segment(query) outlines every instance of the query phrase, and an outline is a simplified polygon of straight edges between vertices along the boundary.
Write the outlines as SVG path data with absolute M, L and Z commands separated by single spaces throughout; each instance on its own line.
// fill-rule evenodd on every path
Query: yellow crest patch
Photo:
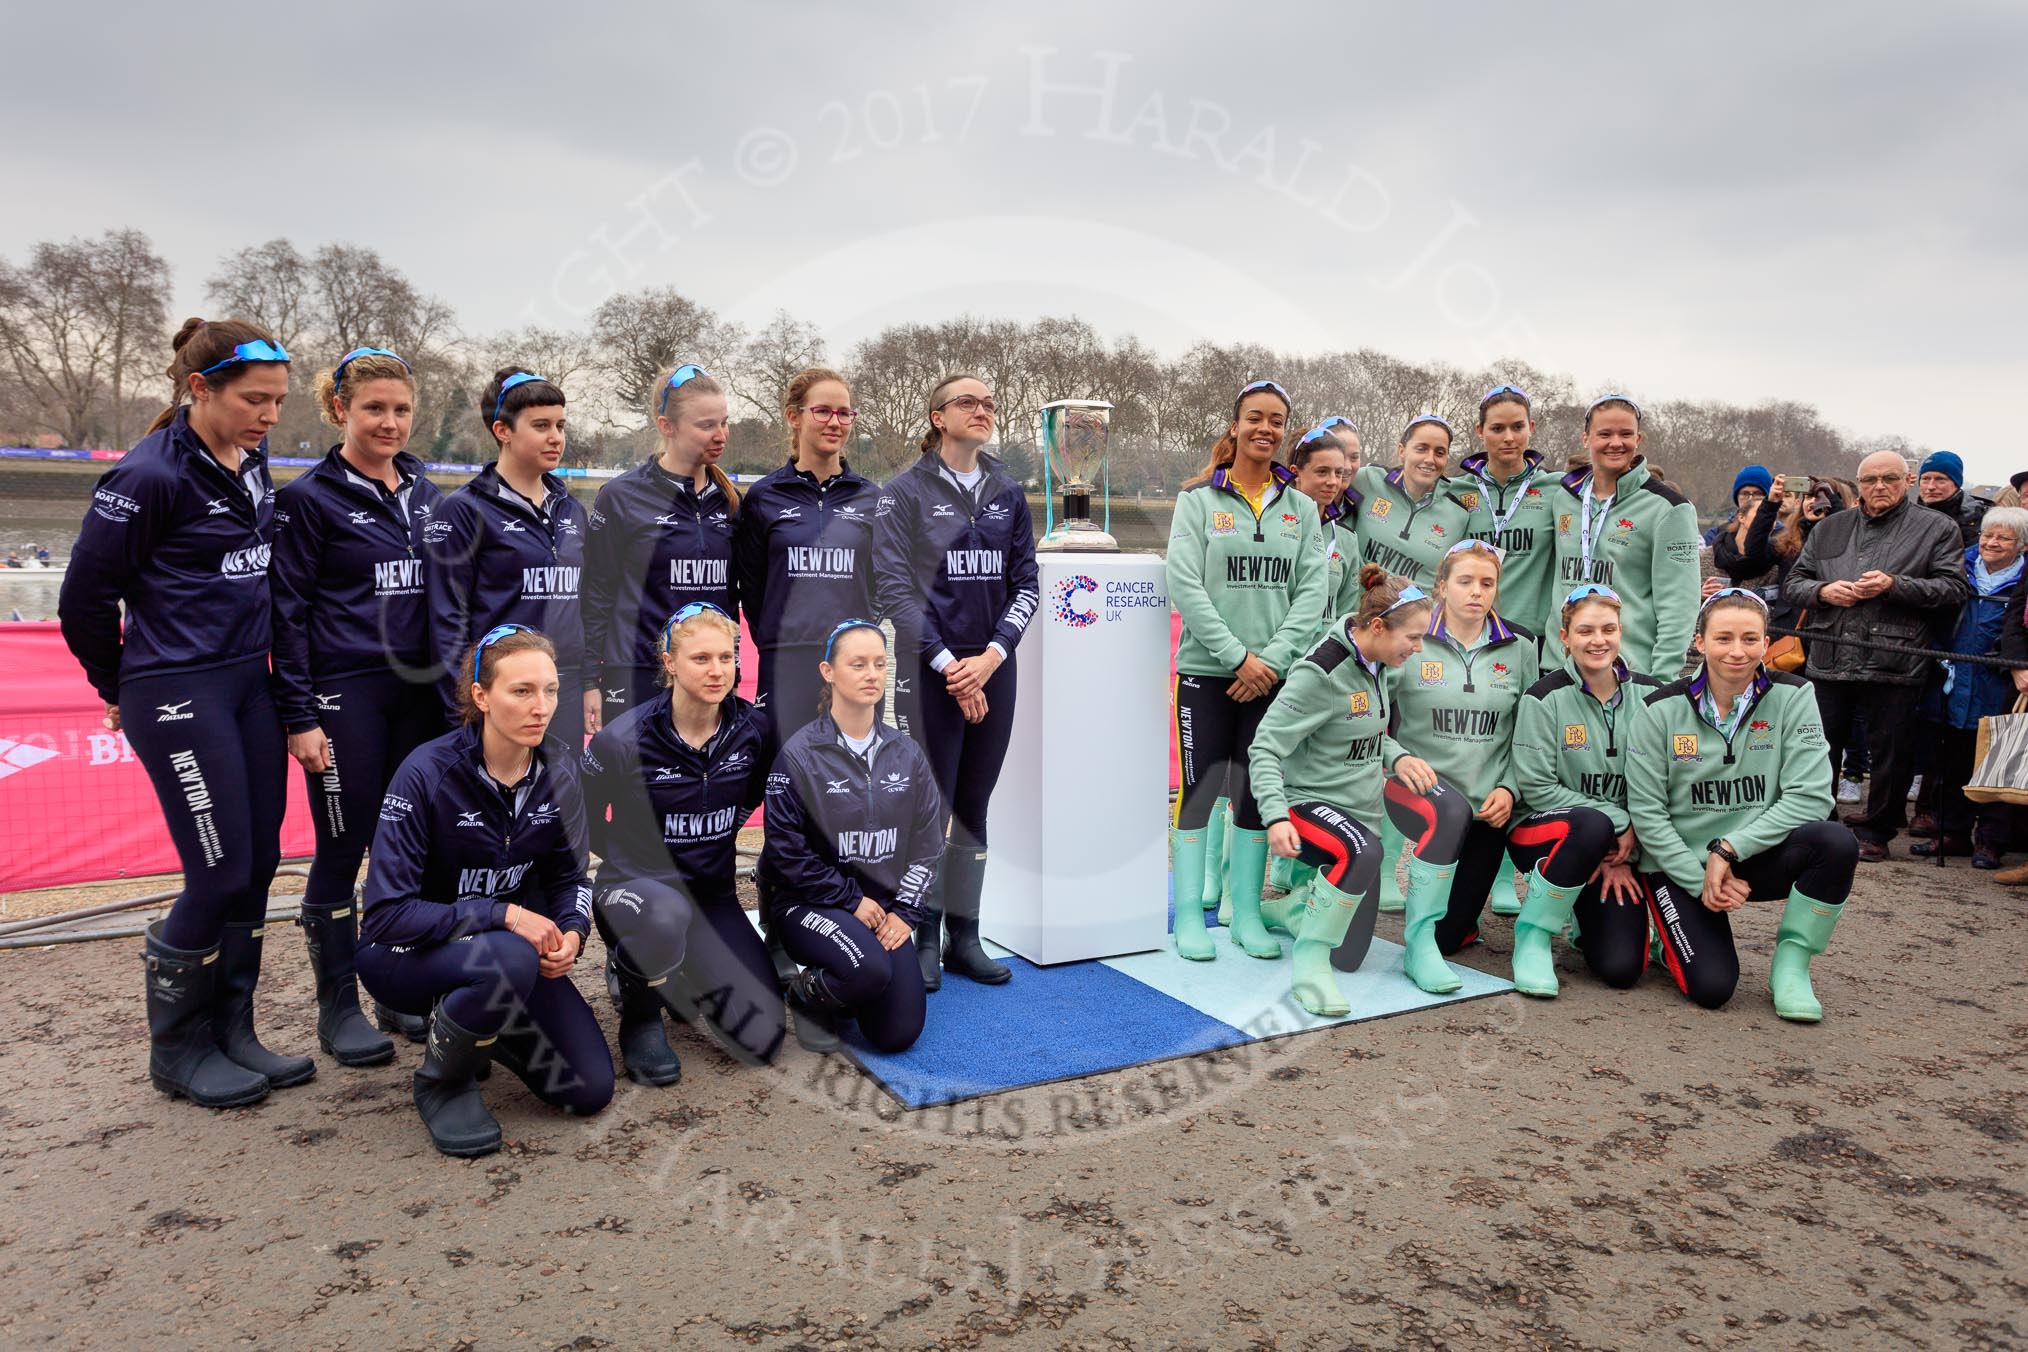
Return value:
M 1419 684 L 1425 687 L 1442 685 L 1444 668 L 1441 660 L 1421 661 Z
M 1214 511 L 1212 515 L 1212 532 L 1223 534 L 1236 532 L 1235 517 L 1233 513 Z
M 1572 514 L 1565 513 L 1559 516 L 1557 529 L 1560 534 L 1568 533 L 1572 526 L 1574 519 Z
M 1575 750 L 1587 748 L 1588 742 L 1588 730 L 1585 724 L 1565 724 L 1563 741 L 1566 749 Z
M 1468 511 L 1475 510 L 1479 502 L 1479 494 L 1475 492 L 1467 492 L 1460 497 L 1460 502 Z
M 1372 500 L 1368 505 L 1368 509 L 1375 518 L 1385 518 L 1391 513 L 1392 501 L 1384 497 L 1380 497 Z
M 1672 737 L 1672 759 L 1681 761 L 1698 759 L 1698 736 L 1694 734 L 1679 734 Z
M 1351 693 L 1349 697 L 1350 715 L 1355 716 L 1366 715 L 1369 711 L 1369 695 L 1365 691 Z

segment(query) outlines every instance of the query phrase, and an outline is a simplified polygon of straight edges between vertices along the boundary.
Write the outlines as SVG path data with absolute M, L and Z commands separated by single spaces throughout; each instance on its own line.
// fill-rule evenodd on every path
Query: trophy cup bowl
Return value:
M 1119 552 L 1117 540 L 1090 518 L 1091 498 L 1106 470 L 1111 403 L 1097 400 L 1067 399 L 1048 402 L 1038 412 L 1038 438 L 1051 476 L 1062 484 L 1061 517 L 1037 547 L 1038 551 Z

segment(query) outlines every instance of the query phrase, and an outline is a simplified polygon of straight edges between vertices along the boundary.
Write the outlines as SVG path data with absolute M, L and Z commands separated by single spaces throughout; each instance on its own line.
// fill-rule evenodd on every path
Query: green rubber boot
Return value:
M 1231 939 L 1252 957 L 1264 959 L 1279 959 L 1283 952 L 1280 942 L 1266 931 L 1261 910 L 1261 895 L 1268 849 L 1266 831 L 1234 829 L 1228 853 L 1229 885 L 1232 902 Z
M 1309 889 L 1318 876 L 1317 868 L 1291 859 L 1290 885 L 1284 895 L 1278 898 L 1262 897 L 1261 908 L 1263 923 L 1268 930 L 1287 934 L 1293 938 L 1299 937 L 1305 911 Z
M 1769 986 L 1778 1016 L 1788 1021 L 1815 1023 L 1822 1019 L 1823 1010 L 1813 992 L 1809 971 L 1810 958 L 1823 953 L 1843 908 L 1839 905 L 1818 902 L 1797 891 L 1791 893 L 1778 928 L 1776 945 L 1769 974 Z
M 1556 887 L 1548 883 L 1538 866 L 1529 876 L 1526 899 L 1516 917 L 1512 961 L 1513 982 L 1517 990 L 1526 995 L 1553 999 L 1559 990 L 1551 945 L 1552 937 L 1561 932 L 1571 923 L 1575 901 L 1582 891 L 1582 886 Z
M 1385 913 L 1402 912 L 1405 905 L 1405 895 L 1397 874 L 1396 866 L 1403 853 L 1407 843 L 1403 835 L 1394 827 L 1383 809 L 1381 826 L 1382 854 L 1381 862 L 1379 911 Z
M 1205 896 L 1207 903 L 1215 901 L 1217 920 L 1220 925 L 1230 926 L 1232 918 L 1232 906 L 1230 880 L 1233 818 L 1231 800 L 1222 798 L 1216 803 L 1207 850 L 1208 870 Z M 1216 862 L 1210 862 L 1213 848 L 1217 853 Z
M 1206 829 L 1188 830 L 1171 828 L 1171 853 L 1174 906 L 1173 930 L 1176 950 L 1181 957 L 1195 961 L 1210 961 L 1216 958 L 1216 949 L 1205 927 L 1202 901 L 1205 878 Z
M 1331 961 L 1332 953 L 1345 938 L 1360 906 L 1360 898 L 1341 892 L 1318 876 L 1310 881 L 1307 905 L 1293 954 L 1292 994 L 1311 1014 L 1331 1018 L 1349 1013 L 1351 1007 L 1338 984 Z
M 1264 899 L 1271 892 L 1285 897 L 1292 889 L 1295 860 L 1270 853 L 1268 861 L 1267 881 L 1263 889 Z
M 1409 884 L 1405 895 L 1403 940 L 1405 969 L 1410 979 L 1424 992 L 1443 995 L 1459 990 L 1463 982 L 1443 959 L 1434 940 L 1434 925 L 1448 911 L 1451 886 L 1457 864 L 1434 865 L 1410 853 L 1407 861 Z
M 1523 905 L 1516 887 L 1517 865 L 1509 853 L 1504 858 L 1505 867 L 1496 875 L 1490 890 L 1490 909 L 1493 914 L 1503 916 L 1517 916 L 1522 913 Z M 1531 876 L 1530 888 L 1534 881 Z

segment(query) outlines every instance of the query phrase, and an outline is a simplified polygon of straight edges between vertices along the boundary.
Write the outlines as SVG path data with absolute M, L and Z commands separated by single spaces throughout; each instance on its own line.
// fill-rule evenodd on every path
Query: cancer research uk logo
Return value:
M 1097 611 L 1079 609 L 1073 602 L 1080 593 L 1090 592 L 1096 597 L 1099 583 L 1089 575 L 1075 574 L 1064 577 L 1054 585 L 1052 599 L 1052 613 L 1057 620 L 1073 628 L 1085 628 L 1097 622 Z

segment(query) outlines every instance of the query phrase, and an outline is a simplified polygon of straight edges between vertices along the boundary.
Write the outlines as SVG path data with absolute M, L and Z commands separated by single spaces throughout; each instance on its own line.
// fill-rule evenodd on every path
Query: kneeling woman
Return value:
M 1438 778 L 1466 798 L 1472 819 L 1454 868 L 1410 865 L 1411 884 L 1406 899 L 1405 933 L 1432 933 L 1437 952 L 1453 954 L 1476 940 L 1489 889 L 1501 868 L 1521 801 L 1509 763 L 1516 706 L 1539 676 L 1534 635 L 1505 623 L 1494 610 L 1502 562 L 1496 548 L 1475 539 L 1451 547 L 1436 569 L 1436 612 L 1428 630 L 1421 661 L 1396 677 L 1397 739 L 1411 754 L 1396 770 L 1411 787 L 1422 789 Z M 1443 963 L 1410 962 L 1409 973 L 1426 992 L 1445 993 L 1459 988 L 1459 978 Z
M 1780 1018 L 1813 1023 L 1823 1015 L 1810 983 L 1810 958 L 1823 952 L 1850 890 L 1859 853 L 1850 829 L 1829 819 L 1834 797 L 1828 748 L 1813 688 L 1802 678 L 1765 669 L 1767 608 L 1753 592 L 1727 587 L 1706 600 L 1696 619 L 1694 643 L 1704 663 L 1696 674 L 1644 696 L 1628 738 L 1627 795 L 1632 824 L 1641 845 L 1654 918 L 1670 973 L 1683 992 L 1707 1009 L 1726 1004 L 1738 982 L 1738 961 L 1728 916 L 1751 899 L 1786 899 L 1768 982 Z
M 702 1017 L 724 1048 L 748 1063 L 768 1062 L 779 1048 L 786 1020 L 774 966 L 735 894 L 736 834 L 760 803 L 767 770 L 765 717 L 733 692 L 739 634 L 730 616 L 707 602 L 685 604 L 666 622 L 659 644 L 665 690 L 623 712 L 595 736 L 583 756 L 583 785 L 590 844 L 601 860 L 593 911 L 609 953 L 608 975 L 620 1012 L 619 1042 L 627 1074 L 641 1084 L 667 1085 L 680 1078 L 681 1066 L 661 1023 L 663 1007 L 684 1020 Z
M 1398 669 L 1421 648 L 1431 602 L 1421 590 L 1369 563 L 1360 570 L 1361 593 L 1354 611 L 1336 620 L 1322 642 L 1294 667 L 1251 742 L 1248 767 L 1274 854 L 1298 861 L 1299 872 L 1288 898 L 1262 901 L 1263 919 L 1295 937 L 1293 994 L 1312 1014 L 1337 1015 L 1350 1011 L 1331 970 L 1356 971 L 1368 950 L 1377 910 L 1380 855 L 1377 826 L 1384 815 L 1417 838 L 1417 857 L 1435 867 L 1454 863 L 1469 815 L 1461 796 L 1438 785 L 1429 798 L 1386 776 L 1386 768 L 1409 758 L 1390 733 L 1391 708 L 1384 671 Z M 1414 958 L 1443 967 L 1433 950 Z
M 769 925 L 802 968 L 790 984 L 798 1041 L 812 1052 L 835 1050 L 838 1022 L 855 1017 L 868 1044 L 882 1052 L 905 1051 L 920 1034 L 925 1018 L 925 990 L 914 945 L 914 931 L 930 917 L 924 905 L 944 852 L 943 807 L 928 760 L 911 739 L 875 717 L 886 690 L 887 666 L 884 636 L 872 621 L 852 619 L 832 630 L 818 670 L 826 685 L 819 716 L 786 741 L 766 782 L 766 838 L 759 863 L 759 879 L 775 910 Z
M 499 1149 L 501 1129 L 484 1106 L 476 1082 L 490 1058 L 510 1067 L 543 1101 L 578 1114 L 596 1113 L 611 1100 L 615 1077 L 597 1018 L 569 978 L 590 925 L 590 890 L 585 874 L 583 811 L 573 750 L 546 734 L 559 704 L 558 673 L 550 640 L 521 626 L 503 625 L 487 633 L 463 661 L 462 728 L 418 747 L 395 773 L 382 806 L 364 892 L 357 974 L 376 999 L 397 1011 L 430 1016 L 424 1063 L 415 1073 L 414 1101 L 438 1150 L 465 1157 Z
M 1572 591 L 1562 605 L 1559 632 L 1567 657 L 1562 668 L 1543 677 L 1525 695 L 1517 710 L 1512 750 L 1513 777 L 1531 811 L 1509 836 L 1509 854 L 1530 870 L 1527 894 L 1514 926 L 1513 980 L 1523 994 L 1552 997 L 1558 992 L 1550 939 L 1577 917 L 1577 939 L 1592 972 L 1617 989 L 1632 986 L 1646 968 L 1648 928 L 1644 889 L 1633 870 L 1638 845 L 1627 810 L 1623 730 L 1633 721 L 1627 707 L 1659 685 L 1652 677 L 1628 669 L 1620 657 L 1620 599 L 1610 588 L 1590 582 Z

